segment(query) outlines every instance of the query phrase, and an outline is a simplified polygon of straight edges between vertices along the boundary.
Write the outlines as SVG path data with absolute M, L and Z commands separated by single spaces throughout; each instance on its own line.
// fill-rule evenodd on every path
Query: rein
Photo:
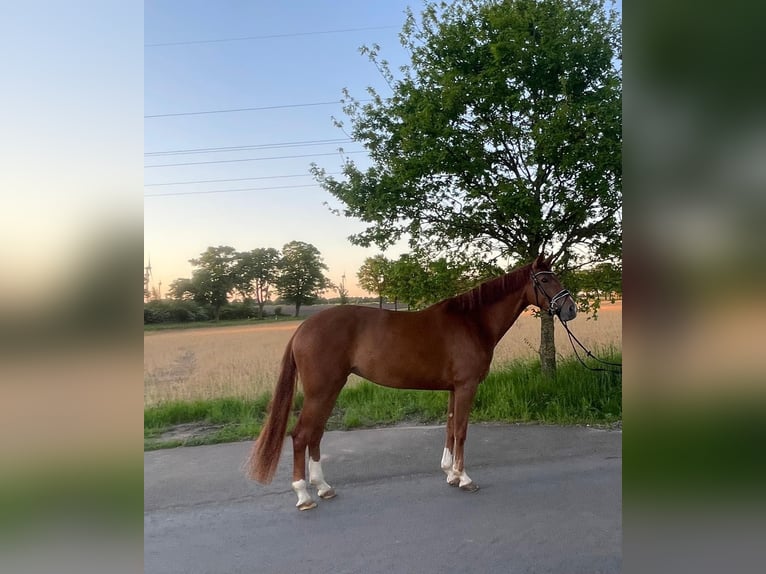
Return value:
M 592 371 L 615 372 L 621 372 L 622 368 L 622 363 L 614 363 L 602 360 L 597 357 L 581 343 L 568 327 L 567 322 L 563 321 L 559 316 L 559 320 L 563 326 L 567 333 L 575 355 L 579 362 L 587 369 Z M 575 341 L 587 355 L 587 356 L 604 365 L 611 366 L 617 368 L 608 368 L 592 367 L 588 366 L 580 356 L 575 345 Z

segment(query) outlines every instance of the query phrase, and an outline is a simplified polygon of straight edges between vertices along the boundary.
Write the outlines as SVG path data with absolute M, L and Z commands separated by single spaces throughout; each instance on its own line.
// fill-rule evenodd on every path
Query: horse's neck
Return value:
M 483 327 L 489 334 L 496 345 L 518 318 L 522 312 L 528 305 L 523 295 L 524 287 L 520 287 L 492 304 L 486 305 L 481 315 Z

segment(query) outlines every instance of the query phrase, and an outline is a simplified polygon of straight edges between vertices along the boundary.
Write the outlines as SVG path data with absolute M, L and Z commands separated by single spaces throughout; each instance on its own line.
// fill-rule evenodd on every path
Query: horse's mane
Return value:
M 483 306 L 497 302 L 509 293 L 521 287 L 528 281 L 531 270 L 531 263 L 505 274 L 484 282 L 468 291 L 445 300 L 441 303 L 446 305 L 448 309 L 458 311 L 472 311 Z

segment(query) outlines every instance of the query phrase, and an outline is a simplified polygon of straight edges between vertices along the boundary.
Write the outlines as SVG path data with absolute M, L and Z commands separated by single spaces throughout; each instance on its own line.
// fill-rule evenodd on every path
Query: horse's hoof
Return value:
M 310 500 L 296 506 L 298 510 L 303 511 L 309 510 L 313 509 L 317 507 L 317 503 L 312 500 Z
M 479 486 L 474 482 L 470 482 L 470 483 L 463 485 L 459 486 L 460 490 L 467 492 L 475 492 L 479 490 Z
M 446 481 L 451 486 L 455 487 L 459 486 L 460 479 L 459 477 L 455 477 Z
M 336 491 L 332 488 L 322 493 L 318 493 L 319 497 L 325 500 L 328 500 L 333 498 L 336 497 Z

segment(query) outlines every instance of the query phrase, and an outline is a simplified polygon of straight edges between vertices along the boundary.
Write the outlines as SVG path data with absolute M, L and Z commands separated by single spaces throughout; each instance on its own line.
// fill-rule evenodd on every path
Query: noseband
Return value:
M 535 287 L 536 304 L 539 308 L 538 292 L 540 292 L 549 300 L 549 306 L 548 313 L 552 315 L 560 313 L 560 309 L 558 304 L 561 300 L 570 295 L 569 291 L 565 289 L 562 290 L 552 297 L 549 296 L 543 288 L 537 278 L 540 275 L 547 274 L 554 275 L 554 272 L 550 271 L 539 271 L 539 272 L 531 274 L 531 277 Z

